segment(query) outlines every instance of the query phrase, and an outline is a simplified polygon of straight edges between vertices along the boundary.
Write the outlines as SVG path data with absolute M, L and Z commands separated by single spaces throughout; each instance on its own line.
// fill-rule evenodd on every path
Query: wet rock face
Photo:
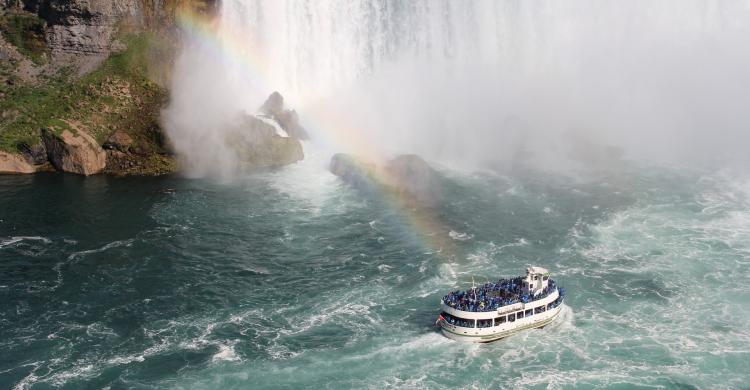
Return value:
M 275 128 L 274 123 L 255 116 L 247 115 L 229 132 L 227 143 L 236 154 L 239 162 L 247 168 L 256 168 L 288 165 L 302 160 L 304 156 L 302 145 L 298 139 L 292 136 L 284 136 Z
M 107 156 L 105 152 L 98 144 L 94 138 L 82 131 L 73 132 L 69 130 L 65 130 L 59 135 L 45 128 L 42 132 L 42 136 L 49 160 L 56 169 L 64 172 L 85 175 L 91 175 L 100 173 L 105 169 Z
M 300 125 L 298 115 L 294 110 L 286 109 L 283 96 L 278 92 L 273 92 L 259 110 L 261 115 L 273 119 L 291 136 L 301 140 L 305 140 L 309 139 L 309 135 L 305 129 Z

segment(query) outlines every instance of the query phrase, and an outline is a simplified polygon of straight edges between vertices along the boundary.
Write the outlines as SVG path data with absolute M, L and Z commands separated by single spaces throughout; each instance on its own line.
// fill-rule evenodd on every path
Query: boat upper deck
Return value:
M 534 295 L 529 293 L 524 292 L 523 283 L 526 277 L 520 276 L 514 278 L 502 279 L 462 291 L 454 291 L 444 296 L 442 300 L 444 304 L 457 310 L 471 312 L 487 312 L 494 311 L 502 307 L 515 304 L 520 302 L 527 303 L 542 299 L 557 290 L 556 281 L 549 279 L 547 286 Z

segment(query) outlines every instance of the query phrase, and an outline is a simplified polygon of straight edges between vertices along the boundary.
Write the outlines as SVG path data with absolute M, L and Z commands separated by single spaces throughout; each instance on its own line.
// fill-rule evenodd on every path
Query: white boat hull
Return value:
M 437 321 L 444 336 L 454 340 L 464 342 L 483 343 L 495 341 L 509 336 L 524 330 L 544 327 L 554 321 L 561 312 L 563 305 L 561 304 L 550 310 L 511 322 L 492 327 L 484 328 L 470 328 L 458 327 L 443 320 Z

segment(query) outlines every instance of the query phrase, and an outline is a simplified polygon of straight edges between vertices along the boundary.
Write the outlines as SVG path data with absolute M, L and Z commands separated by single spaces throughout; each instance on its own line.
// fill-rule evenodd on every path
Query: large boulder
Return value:
M 238 159 L 245 168 L 255 168 L 287 165 L 302 160 L 304 156 L 302 145 L 298 139 L 285 133 L 276 122 L 271 119 L 250 115 L 246 115 L 239 120 L 237 124 L 230 129 L 226 142 L 230 149 L 234 151 Z
M 116 150 L 120 152 L 125 153 L 129 152 L 132 145 L 134 141 L 130 135 L 125 132 L 121 130 L 117 130 L 111 135 L 108 138 L 103 145 L 102 145 L 104 149 L 111 150 Z
M 351 155 L 343 154 L 337 154 L 332 157 L 329 169 L 333 174 L 362 191 L 370 192 L 374 189 L 385 189 L 388 193 L 407 201 L 411 201 L 424 206 L 435 206 L 440 200 L 440 192 L 439 179 L 436 171 L 420 157 L 415 155 L 400 155 L 382 164 L 366 161 Z
M 107 156 L 105 152 L 99 145 L 93 137 L 83 131 L 71 130 L 65 129 L 59 132 L 48 129 L 42 129 L 42 137 L 49 160 L 56 169 L 65 172 L 86 175 L 91 175 L 100 173 L 105 169 Z
M 400 155 L 389 161 L 384 166 L 385 174 L 382 175 L 386 183 L 401 192 L 410 195 L 423 202 L 434 204 L 439 200 L 439 189 L 438 176 L 436 172 L 425 160 L 418 156 L 413 154 Z
M 13 154 L 5 152 L 0 152 L 0 174 L 28 174 L 36 172 L 36 168 L 31 164 L 21 154 Z

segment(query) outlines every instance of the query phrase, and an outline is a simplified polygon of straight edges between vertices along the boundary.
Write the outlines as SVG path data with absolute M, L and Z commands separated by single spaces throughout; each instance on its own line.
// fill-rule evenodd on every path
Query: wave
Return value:
M 129 247 L 133 245 L 134 239 L 129 239 L 125 240 L 119 240 L 111 242 L 101 247 L 93 249 L 75 252 L 68 256 L 68 260 L 73 260 L 91 254 L 104 252 L 110 249 L 120 247 Z
M 45 244 L 49 244 L 53 241 L 45 237 L 37 236 L 12 236 L 14 237 L 0 238 L 0 249 L 7 247 L 20 242 L 27 241 L 36 241 L 41 242 Z

